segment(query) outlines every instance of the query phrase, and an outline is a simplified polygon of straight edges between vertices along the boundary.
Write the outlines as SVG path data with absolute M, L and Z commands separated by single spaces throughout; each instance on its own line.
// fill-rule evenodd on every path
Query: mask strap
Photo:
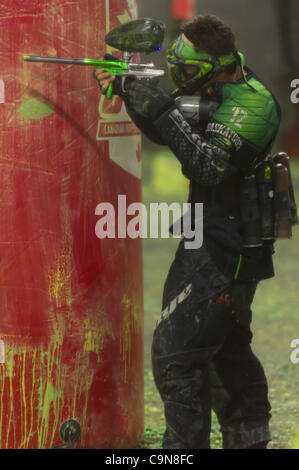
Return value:
M 245 65 L 245 60 L 244 56 L 241 52 L 237 51 L 235 54 L 235 56 L 239 65 L 240 65 L 243 79 L 247 85 L 249 87 L 253 90 L 251 91 L 257 92 L 257 90 L 250 84 L 249 83 L 246 77 L 244 69 Z

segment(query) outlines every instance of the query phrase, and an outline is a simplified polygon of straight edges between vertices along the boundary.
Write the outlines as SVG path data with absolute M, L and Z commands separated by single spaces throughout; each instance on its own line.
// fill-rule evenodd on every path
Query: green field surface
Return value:
M 259 284 L 252 308 L 253 312 L 252 330 L 254 335 L 252 346 L 255 353 L 263 364 L 268 379 L 269 395 L 272 406 L 272 415 L 271 426 L 272 440 L 268 447 L 274 449 L 299 449 L 299 401 L 297 395 L 299 388 L 299 364 L 293 364 L 290 359 L 291 349 L 290 345 L 293 339 L 299 338 L 299 262 L 299 234 L 298 227 L 294 227 L 292 240 L 280 240 L 275 243 L 275 277 Z M 145 429 L 143 441 L 139 444 L 141 448 L 160 449 L 165 425 L 163 405 L 154 384 L 151 369 L 150 348 L 155 325 L 160 316 L 163 285 L 179 241 L 178 239 L 147 239 L 143 242 L 144 264 L 145 371 Z M 182 202 L 187 200 L 187 181 L 181 176 L 180 167 L 176 160 L 166 152 L 155 156 L 150 176 L 143 188 L 143 202 L 147 205 L 151 202 Z M 211 447 L 217 449 L 222 448 L 222 439 L 216 418 L 213 414 L 211 440 Z M 299 161 L 291 165 L 296 195 L 299 202 Z

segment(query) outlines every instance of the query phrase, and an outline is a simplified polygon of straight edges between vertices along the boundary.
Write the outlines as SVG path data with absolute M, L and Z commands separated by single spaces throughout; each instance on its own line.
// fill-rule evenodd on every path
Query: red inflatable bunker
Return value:
M 90 67 L 52 64 L 34 64 L 23 61 L 23 54 L 46 56 L 102 58 L 107 49 L 103 40 L 107 31 L 136 17 L 135 0 L 29 0 L 2 0 L 0 4 L 0 110 L 1 114 L 0 179 L 0 448 L 51 448 L 65 444 L 82 448 L 133 448 L 143 433 L 143 310 L 141 241 L 128 238 L 98 239 L 94 228 L 99 218 L 94 212 L 100 202 L 109 202 L 117 206 L 118 194 L 127 195 L 127 204 L 141 200 L 140 136 L 130 121 L 119 98 L 109 101 L 100 96 Z

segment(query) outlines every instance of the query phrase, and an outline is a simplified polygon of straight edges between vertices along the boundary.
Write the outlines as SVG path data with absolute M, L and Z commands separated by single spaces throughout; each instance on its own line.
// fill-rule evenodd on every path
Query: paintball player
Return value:
M 190 180 L 189 203 L 204 203 L 204 243 L 199 249 L 185 249 L 186 236 L 181 240 L 164 286 L 162 316 L 155 329 L 152 347 L 152 362 L 154 378 L 165 407 L 166 429 L 163 440 L 163 449 L 205 449 L 210 447 L 211 409 L 215 411 L 221 427 L 224 448 L 237 449 L 265 449 L 271 439 L 269 430 L 270 408 L 266 379 L 262 365 L 251 350 L 252 335 L 250 327 L 252 317 L 251 306 L 257 285 L 260 281 L 274 276 L 272 260 L 273 242 L 269 241 L 255 247 L 245 247 L 243 243 L 242 207 L 240 203 L 240 192 L 244 176 L 249 174 L 269 153 L 279 127 L 280 115 L 279 106 L 270 91 L 244 63 L 244 56 L 237 50 L 235 37 L 230 27 L 213 15 L 201 15 L 184 25 L 179 36 L 168 50 L 167 58 L 172 78 L 178 88 L 170 95 L 148 80 L 127 79 L 122 89 L 120 79 L 100 70 L 95 74 L 103 94 L 112 81 L 115 92 L 124 100 L 128 113 L 142 132 L 156 143 L 168 146 L 181 163 L 183 174 Z M 201 97 L 197 120 L 187 118 L 180 103 L 186 97 Z

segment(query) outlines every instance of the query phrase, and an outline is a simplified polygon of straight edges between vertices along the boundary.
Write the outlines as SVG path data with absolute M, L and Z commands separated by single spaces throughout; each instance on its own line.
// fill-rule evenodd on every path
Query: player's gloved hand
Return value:
M 154 120 L 166 110 L 174 105 L 174 99 L 157 86 L 156 80 L 146 79 L 138 80 L 137 79 L 126 82 L 125 86 L 127 95 L 126 100 L 131 108 L 138 114 L 148 119 Z

